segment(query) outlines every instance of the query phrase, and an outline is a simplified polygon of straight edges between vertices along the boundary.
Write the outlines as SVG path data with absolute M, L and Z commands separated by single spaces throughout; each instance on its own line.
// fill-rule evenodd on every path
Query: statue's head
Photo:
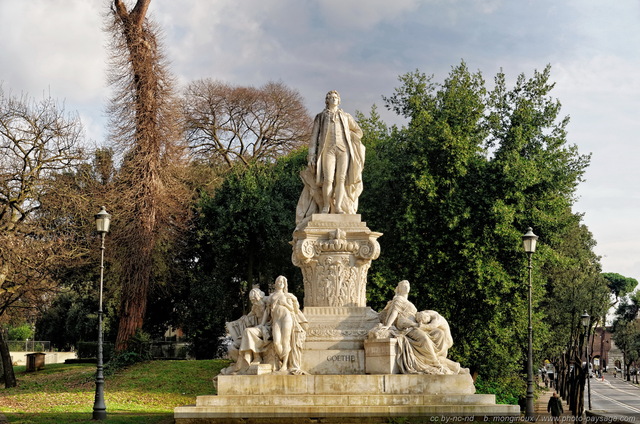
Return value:
M 281 275 L 282 276 L 278 276 L 275 281 L 275 286 L 276 288 L 281 287 L 284 292 L 288 292 L 288 283 L 287 278 Z
M 261 300 L 265 297 L 265 293 L 257 287 L 254 287 L 249 293 L 249 298 L 252 303 L 256 303 Z
M 431 311 L 420 311 L 416 313 L 415 317 L 416 321 L 420 324 L 427 324 L 432 321 L 432 316 Z
M 398 284 L 396 288 L 395 293 L 399 295 L 406 295 L 409 293 L 410 287 L 408 280 L 403 280 L 398 283 Z
M 340 97 L 339 93 L 335 90 L 334 90 L 327 92 L 325 99 L 325 104 L 328 108 L 329 104 L 329 101 L 331 97 L 337 97 L 338 103 L 339 106 L 341 100 Z

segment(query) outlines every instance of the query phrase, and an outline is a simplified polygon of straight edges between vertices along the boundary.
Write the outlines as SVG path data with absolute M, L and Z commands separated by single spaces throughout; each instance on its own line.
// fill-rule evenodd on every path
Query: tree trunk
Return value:
M 572 362 L 569 357 L 567 358 L 569 363 L 574 363 L 573 368 L 569 367 L 567 382 L 567 401 L 569 408 L 572 412 L 573 416 L 577 417 L 582 415 L 584 408 L 584 399 L 585 375 L 584 369 L 581 365 L 581 356 L 578 352 L 582 352 L 582 346 L 578 345 L 572 354 L 573 360 Z
M 116 351 L 120 352 L 127 349 L 129 340 L 138 330 L 142 328 L 146 311 L 148 292 L 151 277 L 149 272 L 145 272 L 141 269 L 139 273 L 130 276 L 129 280 L 124 282 L 122 289 L 122 298 L 120 310 L 120 317 L 117 337 L 115 347 Z M 151 270 L 151 263 L 147 269 Z M 148 261 L 152 261 L 150 257 Z
M 4 336 L 4 332 L 0 329 L 0 355 L 3 367 L 3 373 L 5 388 L 11 388 L 16 387 L 17 383 L 14 372 L 8 345 L 6 340 Z
M 4 369 L 2 356 L 0 354 L 0 385 L 4 384 L 5 380 L 4 373 Z
M 129 250 L 123 264 L 122 291 L 119 326 L 116 341 L 116 351 L 122 351 L 127 349 L 129 339 L 142 327 L 146 310 L 148 293 L 153 267 L 153 257 L 152 252 L 156 243 L 157 223 L 156 218 L 160 204 L 157 197 L 162 191 L 162 181 L 159 177 L 160 135 L 158 119 L 158 78 L 154 72 L 157 46 L 154 33 L 144 27 L 145 15 L 151 0 L 138 0 L 130 14 L 121 0 L 114 0 L 115 12 L 121 22 L 130 60 L 135 99 L 132 106 L 135 111 L 135 145 L 127 164 L 129 176 L 125 178 L 138 181 L 139 192 L 132 196 L 133 206 L 135 212 L 129 222 L 125 231 L 135 234 L 135 238 L 126 238 L 129 242 L 124 248 Z
M 577 377 L 574 369 L 571 375 L 569 386 L 569 397 L 568 401 L 569 405 L 569 408 L 572 412 L 574 416 L 578 416 L 578 412 L 579 404 L 578 406 L 579 392 L 579 388 L 577 382 Z
M 146 312 L 149 292 L 158 268 L 157 264 L 164 259 L 158 249 L 160 241 L 170 244 L 186 221 L 180 221 L 189 213 L 185 203 L 190 197 L 181 180 L 177 179 L 172 170 L 181 162 L 179 139 L 179 114 L 173 88 L 173 80 L 167 69 L 157 35 L 158 31 L 151 22 L 146 21 L 145 16 L 151 0 L 138 0 L 130 13 L 121 0 L 114 0 L 114 27 L 118 57 L 125 59 L 114 72 L 118 75 L 116 89 L 122 93 L 115 96 L 114 101 L 117 120 L 123 126 L 116 133 L 115 142 L 119 141 L 127 149 L 118 180 L 118 195 L 121 206 L 121 217 L 114 235 L 114 242 L 118 247 L 117 260 L 120 265 L 121 294 L 120 319 L 116 344 L 116 351 L 126 351 L 129 339 L 142 327 Z

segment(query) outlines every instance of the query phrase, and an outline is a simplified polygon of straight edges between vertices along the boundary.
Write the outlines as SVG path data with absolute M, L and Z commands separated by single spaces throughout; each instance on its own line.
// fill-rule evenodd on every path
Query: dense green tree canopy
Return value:
M 640 292 L 636 292 L 623 299 L 616 309 L 616 319 L 613 326 L 613 337 L 617 346 L 623 351 L 626 375 L 627 380 L 630 380 L 629 369 L 631 364 L 640 358 Z
M 442 84 L 417 71 L 399 77 L 402 84 L 393 95 L 385 98 L 387 107 L 409 120 L 406 128 L 385 131 L 376 114 L 362 120 L 369 146 L 361 212 L 371 227 L 385 234 L 380 240 L 382 251 L 380 259 L 373 264 L 369 294 L 372 303 L 380 308 L 382 299 L 389 299 L 394 282 L 405 277 L 412 281 L 412 295 L 418 307 L 436 309 L 449 319 L 456 342 L 452 354 L 475 370 L 492 376 L 520 368 L 526 332 L 526 259 L 521 246 L 521 234 L 531 225 L 540 237 L 540 247 L 534 258 L 534 308 L 536 316 L 536 347 L 540 349 L 548 331 L 541 302 L 551 281 L 539 271 L 549 268 L 551 259 L 563 255 L 558 252 L 566 233 L 579 225 L 580 219 L 571 213 L 574 192 L 590 159 L 578 153 L 576 147 L 566 143 L 567 118 L 559 117 L 560 103 L 550 97 L 549 67 L 530 78 L 520 75 L 512 89 L 507 87 L 505 74 L 496 75 L 494 88 L 489 92 L 481 73 L 471 73 L 463 63 L 453 69 Z
M 627 277 L 617 273 L 603 273 L 603 277 L 606 279 L 608 287 L 616 298 L 624 296 L 634 290 L 638 284 L 637 280 L 633 278 Z
M 300 296 L 301 278 L 300 271 L 292 265 L 290 243 L 295 222 L 295 207 L 300 191 L 301 182 L 298 174 L 306 159 L 305 152 L 298 151 L 274 164 L 256 162 L 247 167 L 239 163 L 212 197 L 203 192 L 198 202 L 194 231 L 190 252 L 185 261 L 189 268 L 185 294 L 184 315 L 183 325 L 194 344 L 194 351 L 197 357 L 210 357 L 216 353 L 219 336 L 225 334 L 224 322 L 234 319 L 247 312 L 248 292 L 254 285 L 260 286 L 264 292 L 268 292 L 276 277 L 281 274 L 289 278 L 289 290 Z

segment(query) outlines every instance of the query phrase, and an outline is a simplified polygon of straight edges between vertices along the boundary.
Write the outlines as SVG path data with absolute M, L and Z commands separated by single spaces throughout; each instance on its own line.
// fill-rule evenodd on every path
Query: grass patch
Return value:
M 107 408 L 107 423 L 166 424 L 173 422 L 173 409 L 177 406 L 193 404 L 198 395 L 215 394 L 212 378 L 229 362 L 222 360 L 206 360 L 202 361 L 151 361 L 136 364 L 105 378 L 105 401 Z M 45 368 L 37 372 L 25 373 L 25 367 L 15 367 L 18 387 L 10 389 L 0 389 L 0 409 L 11 423 L 29 424 L 96 423 L 91 420 L 95 393 L 95 364 L 47 364 Z

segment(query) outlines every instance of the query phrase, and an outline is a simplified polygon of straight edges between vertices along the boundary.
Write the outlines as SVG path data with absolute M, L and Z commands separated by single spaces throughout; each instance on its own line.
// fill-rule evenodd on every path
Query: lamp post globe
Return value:
M 581 323 L 585 331 L 585 335 L 589 324 L 590 320 L 590 316 L 587 312 L 586 309 L 581 316 Z
M 106 210 L 103 205 L 100 210 L 95 216 L 96 231 L 101 235 L 101 250 L 100 273 L 99 301 L 98 316 L 98 343 L 95 398 L 93 409 L 93 420 L 105 420 L 107 416 L 106 409 L 106 405 L 104 399 L 104 385 L 103 362 L 103 287 L 104 265 L 104 244 L 105 236 L 109 231 L 111 216 Z
M 522 236 L 523 244 L 524 251 L 529 254 L 535 253 L 538 237 L 538 236 L 534 234 L 532 228 L 528 226 L 526 233 Z
M 534 407 L 534 389 L 533 366 L 533 346 L 532 309 L 532 256 L 535 251 L 538 238 L 533 232 L 530 226 L 522 237 L 524 251 L 528 254 L 528 275 L 529 279 L 528 288 L 528 340 L 527 363 L 527 385 L 525 411 L 525 419 L 532 422 L 535 418 Z
M 101 209 L 95 216 L 96 231 L 102 235 L 109 232 L 111 216 L 106 210 L 106 206 L 102 206 Z

